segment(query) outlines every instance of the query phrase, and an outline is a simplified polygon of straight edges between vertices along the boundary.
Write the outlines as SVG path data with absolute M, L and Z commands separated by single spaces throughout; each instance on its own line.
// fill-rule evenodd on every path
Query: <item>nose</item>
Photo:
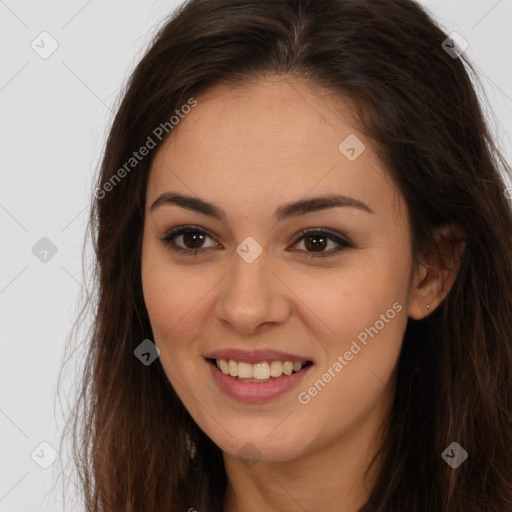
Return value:
M 277 272 L 268 266 L 264 251 L 255 261 L 248 263 L 236 254 L 232 269 L 219 284 L 220 288 L 215 307 L 215 313 L 220 322 L 241 334 L 253 334 L 275 325 L 285 322 L 291 313 L 290 292 Z

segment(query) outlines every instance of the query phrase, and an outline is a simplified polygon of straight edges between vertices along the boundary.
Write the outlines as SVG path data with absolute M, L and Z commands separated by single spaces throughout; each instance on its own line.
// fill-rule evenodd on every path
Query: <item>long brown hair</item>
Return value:
M 413 231 L 414 255 L 434 244 L 434 229 L 446 223 L 456 223 L 467 236 L 460 270 L 450 294 L 426 320 L 409 319 L 398 364 L 397 390 L 382 452 L 383 465 L 369 501 L 359 512 L 512 511 L 512 213 L 501 174 L 512 172 L 492 140 L 476 94 L 477 74 L 463 54 L 456 59 L 442 47 L 447 36 L 426 10 L 411 0 L 190 0 L 166 21 L 130 78 L 110 130 L 91 211 L 90 224 L 96 259 L 94 277 L 96 300 L 89 299 L 95 320 L 87 338 L 88 348 L 79 395 L 65 432 L 72 435 L 73 449 L 87 512 L 176 511 L 221 512 L 226 480 L 221 450 L 197 427 L 172 388 L 158 359 L 146 367 L 134 355 L 134 350 L 144 339 L 153 339 L 141 288 L 141 246 L 147 178 L 153 158 L 165 137 L 152 137 L 157 147 L 126 171 L 126 163 L 157 129 L 193 97 L 200 103 L 200 94 L 217 82 L 239 83 L 276 74 L 335 91 L 354 102 L 360 130 L 370 136 L 407 202 Z M 468 459 L 455 470 L 440 455 L 455 440 L 468 452 Z

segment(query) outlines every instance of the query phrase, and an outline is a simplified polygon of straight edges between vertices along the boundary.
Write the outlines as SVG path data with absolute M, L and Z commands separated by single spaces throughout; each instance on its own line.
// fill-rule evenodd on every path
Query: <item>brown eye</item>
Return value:
M 309 250 L 315 251 L 316 252 L 320 252 L 327 247 L 329 241 L 327 237 L 323 235 L 317 236 L 319 235 L 312 235 L 304 237 L 305 247 Z
M 177 252 L 181 252 L 193 254 L 198 254 L 200 250 L 208 248 L 219 244 L 214 243 L 213 245 L 205 247 L 204 244 L 206 239 L 211 237 L 206 231 L 201 228 L 192 226 L 182 226 L 168 232 L 166 236 L 162 239 L 166 245 L 167 245 L 173 250 Z M 181 236 L 181 243 L 178 243 L 175 239 L 179 240 Z
M 350 242 L 331 232 L 323 229 L 303 231 L 299 233 L 299 237 L 295 243 L 296 246 L 300 241 L 304 241 L 305 250 L 299 249 L 302 252 L 310 253 L 307 256 L 314 257 L 325 257 L 335 255 L 344 249 L 354 247 Z M 329 242 L 334 242 L 334 247 L 329 248 Z
M 204 242 L 205 235 L 195 232 L 186 232 L 182 235 L 183 237 L 183 242 L 186 247 L 192 249 L 200 248 Z
M 355 247 L 350 242 L 338 235 L 327 230 L 321 228 L 313 230 L 306 230 L 300 233 L 294 245 L 296 245 L 303 240 L 305 249 L 293 249 L 296 251 L 302 252 L 308 257 L 326 257 L 335 255 L 344 249 Z M 193 226 L 182 226 L 172 230 L 162 239 L 167 246 L 172 250 L 190 255 L 197 255 L 207 249 L 218 245 L 214 240 L 212 245 L 205 246 L 205 240 L 209 238 L 213 240 L 211 236 L 202 228 Z

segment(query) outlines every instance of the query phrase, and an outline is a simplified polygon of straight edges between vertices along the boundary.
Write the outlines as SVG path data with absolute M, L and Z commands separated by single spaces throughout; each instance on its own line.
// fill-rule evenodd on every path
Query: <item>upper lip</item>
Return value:
M 261 362 L 277 361 L 286 362 L 299 362 L 312 361 L 310 358 L 279 351 L 272 349 L 263 349 L 250 351 L 238 349 L 221 349 L 209 353 L 203 356 L 208 359 L 218 359 L 233 360 L 239 362 L 244 362 L 254 364 Z

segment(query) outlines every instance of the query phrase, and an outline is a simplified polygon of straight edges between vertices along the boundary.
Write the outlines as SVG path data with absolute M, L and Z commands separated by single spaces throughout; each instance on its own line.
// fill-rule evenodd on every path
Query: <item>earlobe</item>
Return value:
M 436 309 L 449 293 L 454 283 L 459 270 L 462 257 L 465 247 L 465 242 L 461 229 L 453 225 L 446 225 L 437 230 L 435 236 L 436 250 L 432 250 L 423 258 L 423 262 L 419 264 L 414 277 L 414 284 L 410 294 L 409 308 L 408 313 L 409 317 L 416 320 L 420 320 L 426 317 Z
M 433 312 L 444 299 L 449 292 L 455 280 L 456 272 L 451 271 L 447 277 L 445 273 L 450 271 L 439 269 L 428 269 L 426 276 L 411 293 L 409 305 L 409 317 L 417 320 L 421 320 Z

